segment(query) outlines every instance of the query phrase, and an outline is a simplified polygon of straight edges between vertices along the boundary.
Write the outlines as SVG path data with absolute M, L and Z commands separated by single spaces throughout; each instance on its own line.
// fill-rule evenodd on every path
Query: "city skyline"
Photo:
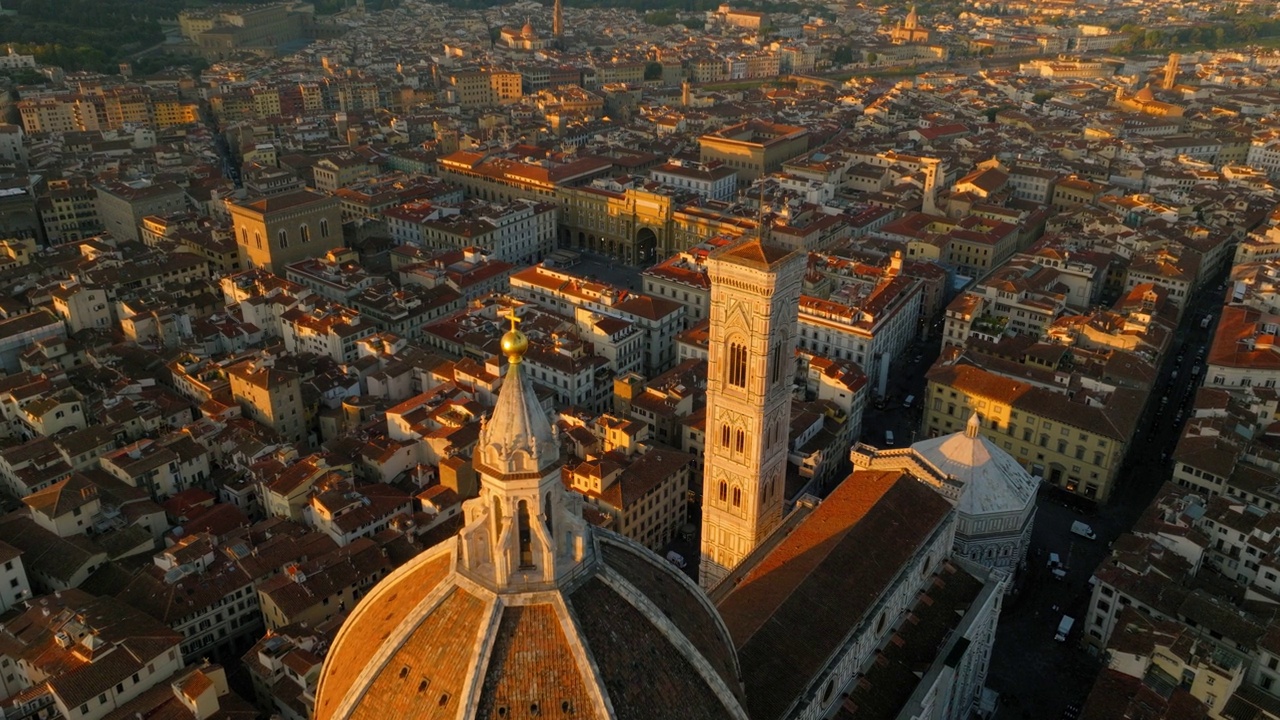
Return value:
M 1210 2 L 608 5 L 548 2 L 434 4 L 421 0 L 207 3 L 61 0 L 7 3 L 0 22 L 0 369 L 0 705 L 7 720 L 462 718 L 732 718 L 736 720 L 1280 718 L 1279 400 L 1280 52 L 1276 4 Z

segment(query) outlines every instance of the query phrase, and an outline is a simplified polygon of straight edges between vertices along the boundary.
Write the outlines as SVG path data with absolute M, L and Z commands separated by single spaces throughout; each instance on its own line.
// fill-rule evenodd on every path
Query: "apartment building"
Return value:
M 66 590 L 33 600 L 27 608 L 4 624 L 11 642 L 0 661 L 6 676 L 14 675 L 12 682 L 5 685 L 21 695 L 23 708 L 37 708 L 46 715 L 81 720 L 101 720 L 138 699 L 182 669 L 181 635 L 122 601 L 109 597 L 95 597 L 78 590 Z
M 517 265 L 536 263 L 556 249 L 558 207 L 552 203 L 519 198 L 506 203 L 473 200 L 454 205 L 440 205 L 430 202 L 410 203 L 386 210 L 387 230 L 397 244 L 410 244 L 431 251 L 454 251 L 472 247 L 486 248 L 493 259 Z
M 659 263 L 644 270 L 641 275 L 646 293 L 678 302 L 684 306 L 687 324 L 694 325 L 708 318 L 710 310 L 710 283 L 706 267 L 706 259 L 714 249 L 730 242 L 727 238 L 716 238 L 711 242 L 702 244 L 671 256 Z
M 931 437 L 958 431 L 975 411 L 982 420 L 981 433 L 1008 453 L 1033 475 L 1067 491 L 1101 502 L 1109 498 L 1147 397 L 1142 390 L 1109 387 L 1074 376 L 1067 385 L 1052 389 L 966 364 L 937 364 L 928 371 L 926 395 L 921 400 L 924 413 L 921 429 Z
M 603 415 L 595 423 L 605 430 L 602 445 L 603 455 L 600 459 L 582 461 L 567 467 L 564 476 L 566 487 L 582 495 L 587 503 L 608 517 L 611 529 L 659 553 L 674 539 L 688 518 L 687 506 L 693 456 L 665 446 L 643 444 L 646 439 L 617 426 L 642 426 L 636 422 Z M 610 441 L 609 436 L 626 438 L 621 442 Z
M 48 192 L 38 199 L 38 209 L 47 240 L 55 245 L 91 237 L 101 232 L 103 228 L 99 215 L 96 190 L 93 186 L 64 184 L 56 185 L 51 182 Z
M 255 641 L 263 629 L 255 587 L 258 580 L 236 561 L 235 551 L 219 546 L 215 538 L 207 533 L 198 532 L 180 537 L 171 545 L 153 556 L 153 562 L 132 575 L 116 597 L 170 627 L 182 637 L 180 648 L 184 660 L 191 662 L 203 657 L 231 657 Z
M 692 163 L 678 159 L 674 159 L 650 171 L 650 178 L 658 183 L 694 193 L 702 197 L 714 200 L 730 201 L 737 189 L 737 171 L 721 163 Z
M 112 182 L 96 185 L 97 218 L 105 231 L 122 240 L 141 241 L 140 228 L 144 218 L 151 215 L 166 216 L 186 209 L 186 197 L 182 188 L 171 183 L 131 183 Z
M 855 362 L 863 369 L 876 395 L 882 397 L 887 393 L 887 379 L 894 361 L 900 359 L 904 350 L 918 332 L 922 295 L 920 282 L 902 274 L 871 279 L 867 282 L 850 281 L 824 299 L 804 294 L 800 297 L 798 348 L 824 357 Z
M 675 301 L 617 289 L 602 283 L 593 282 L 559 270 L 537 265 L 513 274 L 510 279 L 512 296 L 538 304 L 553 313 L 568 317 L 580 306 L 604 316 L 612 315 L 636 324 L 644 331 L 646 351 L 644 371 L 650 378 L 660 374 L 676 364 L 676 335 L 685 328 L 684 306 Z
M 99 462 L 103 470 L 129 485 L 146 491 L 154 498 L 160 499 L 170 497 L 188 488 L 203 482 L 210 474 L 207 453 L 203 448 L 189 439 L 181 446 L 173 446 L 145 438 L 102 455 Z
M 606 158 L 587 156 L 568 159 L 545 159 L 534 161 L 528 158 L 509 158 L 472 151 L 459 151 L 438 159 L 440 178 L 466 191 L 468 197 L 491 201 L 508 202 L 519 198 L 547 201 L 555 200 L 557 191 L 560 187 L 575 187 L 607 174 L 613 167 L 612 161 Z
M 282 439 L 292 443 L 306 442 L 309 432 L 302 394 L 301 377 L 292 371 L 275 368 L 270 360 L 257 359 L 245 361 L 225 368 L 230 381 L 232 398 L 243 408 L 245 416 L 262 424 L 279 434 Z
M 1280 379 L 1280 345 L 1276 344 L 1276 339 L 1280 334 L 1280 316 L 1247 307 L 1228 305 L 1222 308 L 1206 358 L 1204 385 L 1210 387 L 1237 390 L 1254 386 L 1267 388 L 1276 387 Z
M 991 274 L 955 298 L 948 306 L 945 313 L 943 343 L 962 346 L 972 337 L 994 341 L 1004 334 L 1017 334 L 1040 338 L 1054 321 L 1066 311 L 1068 297 L 1059 291 L 1059 271 L 1027 260 L 1016 260 L 1004 264 Z
M 348 545 L 326 554 L 288 565 L 284 572 L 261 583 L 258 588 L 259 600 L 263 618 L 269 630 L 303 622 L 315 627 L 345 610 L 351 609 L 377 582 L 391 572 L 392 566 L 382 548 L 370 538 L 358 538 Z
M 358 357 L 357 341 L 379 331 L 375 324 L 362 316 L 359 311 L 334 303 L 317 303 L 308 307 L 296 307 L 284 312 L 280 318 L 280 328 L 286 351 L 293 353 L 311 353 L 328 357 L 339 363 L 354 362 Z

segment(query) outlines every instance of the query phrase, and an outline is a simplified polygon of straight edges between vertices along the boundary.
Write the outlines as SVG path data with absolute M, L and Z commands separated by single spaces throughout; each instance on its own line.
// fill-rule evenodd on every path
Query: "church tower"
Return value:
M 1164 73 L 1162 84 L 1162 89 L 1167 90 L 1173 90 L 1176 85 L 1180 61 L 1180 55 L 1177 53 L 1171 53 L 1168 58 Z
M 708 592 L 717 585 L 782 522 L 799 295 L 806 266 L 806 255 L 754 239 L 717 249 L 707 260 L 711 289 L 709 354 L 706 407 L 700 583 Z
M 563 13 L 562 0 L 554 0 L 553 13 L 553 38 L 557 49 L 564 50 L 563 39 Z

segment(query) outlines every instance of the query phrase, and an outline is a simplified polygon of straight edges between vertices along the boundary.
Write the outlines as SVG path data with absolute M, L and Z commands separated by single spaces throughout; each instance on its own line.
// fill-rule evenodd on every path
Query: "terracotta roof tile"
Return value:
M 661 609 L 666 617 L 674 623 L 695 646 L 730 688 L 736 691 L 740 689 L 736 659 L 731 651 L 731 641 L 721 633 L 721 625 L 709 605 L 698 601 L 698 596 L 683 587 L 676 576 L 667 569 L 653 566 L 654 561 L 609 542 L 601 542 L 604 561 L 625 578 Z
M 772 720 L 779 717 L 885 592 L 899 571 L 951 511 L 949 503 L 930 488 L 901 472 L 859 472 L 845 481 L 765 557 L 720 604 L 720 611 L 738 647 L 744 685 L 749 689 L 747 710 L 755 720 Z
M 649 620 L 637 609 L 598 578 L 593 577 L 572 593 L 572 603 L 584 636 L 597 663 L 601 680 L 612 702 L 617 720 L 706 720 L 734 717 L 705 683 L 689 681 L 697 676 L 697 671 L 682 653 L 675 652 L 662 635 L 654 631 Z M 645 681 L 636 682 L 642 674 Z
M 452 554 L 446 553 L 422 563 L 411 571 L 402 584 L 397 585 L 390 596 L 381 598 L 377 608 L 383 612 L 377 617 L 361 617 L 361 606 L 352 617 L 360 617 L 361 634 L 344 639 L 344 652 L 350 649 L 353 656 L 371 657 L 392 632 L 410 613 L 427 593 L 441 582 L 451 570 Z M 324 694 L 317 694 L 316 720 L 328 720 L 336 709 L 336 705 L 351 687 L 364 667 L 342 663 L 326 663 L 319 683 L 324 689 Z
M 459 698 L 463 696 L 464 684 L 475 662 L 477 632 L 486 620 L 487 602 L 459 588 L 454 588 L 429 618 L 412 632 L 397 652 L 386 662 L 366 689 L 364 694 L 378 701 L 359 703 L 349 717 L 353 720 L 386 720 L 390 718 L 413 718 L 417 720 L 442 720 L 459 716 Z M 416 595 L 410 599 L 416 605 L 422 596 Z M 330 717 L 317 709 L 317 718 Z M 357 666 L 348 670 L 358 672 L 364 668 Z
M 593 698 L 584 680 L 584 669 L 579 667 L 554 607 L 548 604 L 511 606 L 504 609 L 491 652 L 488 667 L 475 717 L 479 719 L 496 718 L 514 719 L 539 716 L 543 709 L 550 716 L 566 709 L 576 718 L 595 719 Z

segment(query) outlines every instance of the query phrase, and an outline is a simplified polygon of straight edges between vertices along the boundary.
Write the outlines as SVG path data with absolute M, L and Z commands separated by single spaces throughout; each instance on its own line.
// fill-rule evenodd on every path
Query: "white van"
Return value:
M 905 399 L 903 405 L 904 408 L 909 409 L 912 407 L 914 400 L 914 395 L 908 395 Z
M 675 551 L 668 551 L 665 558 L 672 564 L 682 569 L 686 567 L 687 563 L 681 554 Z
M 1064 642 L 1067 638 L 1074 624 L 1074 618 L 1064 615 L 1060 621 L 1055 636 L 1055 641 Z
M 1086 538 L 1092 540 L 1096 540 L 1096 535 L 1091 526 L 1086 523 L 1080 521 L 1076 521 L 1072 523 L 1071 531 L 1072 533 Z
M 888 446 L 893 446 L 895 442 L 894 435 L 893 431 L 887 430 L 885 433 L 885 444 Z

